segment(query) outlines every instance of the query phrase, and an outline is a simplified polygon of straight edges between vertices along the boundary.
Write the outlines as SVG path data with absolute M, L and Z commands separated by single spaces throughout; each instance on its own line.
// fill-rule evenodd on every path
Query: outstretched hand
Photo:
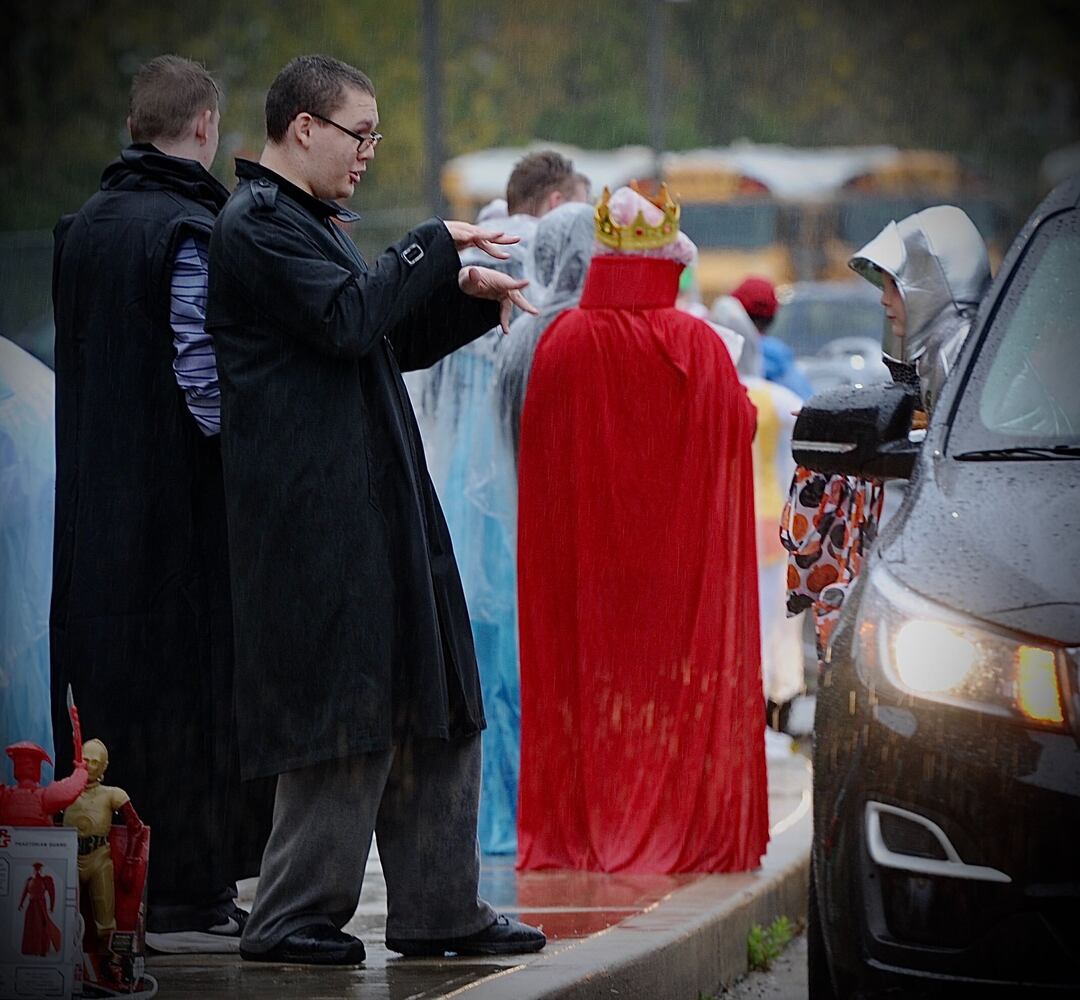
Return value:
M 497 259 L 509 259 L 510 254 L 499 247 L 520 243 L 520 237 L 498 231 L 483 229 L 475 225 L 458 221 L 443 221 L 452 238 L 459 254 L 470 247 L 474 247 Z
M 458 282 L 460 288 L 464 293 L 474 297 L 500 302 L 500 325 L 504 333 L 508 333 L 511 313 L 514 306 L 529 314 L 538 315 L 538 311 L 524 296 L 521 291 L 530 283 L 524 279 L 516 279 L 492 269 L 478 266 L 466 266 L 459 271 Z

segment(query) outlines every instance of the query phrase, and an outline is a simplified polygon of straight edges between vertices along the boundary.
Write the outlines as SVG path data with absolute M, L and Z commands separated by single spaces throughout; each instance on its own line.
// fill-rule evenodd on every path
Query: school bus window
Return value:
M 695 203 L 682 205 L 680 227 L 700 248 L 727 247 L 742 249 L 758 249 L 775 243 L 779 238 L 779 209 L 775 203 L 719 203 L 715 204 Z

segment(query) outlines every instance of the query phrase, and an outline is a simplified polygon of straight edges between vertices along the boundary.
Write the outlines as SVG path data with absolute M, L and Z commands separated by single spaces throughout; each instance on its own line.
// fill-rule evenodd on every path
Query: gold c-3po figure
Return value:
M 127 827 L 128 841 L 125 864 L 120 876 L 122 886 L 132 879 L 137 861 L 140 839 L 144 826 L 135 811 L 126 792 L 119 787 L 102 785 L 101 780 L 108 765 L 108 751 L 99 739 L 91 739 L 83 745 L 83 755 L 89 775 L 86 788 L 75 802 L 65 810 L 63 826 L 76 828 L 78 835 L 78 869 L 80 884 L 89 893 L 97 935 L 107 947 L 116 927 L 115 908 L 114 866 L 108 839 L 114 812 L 121 812 Z

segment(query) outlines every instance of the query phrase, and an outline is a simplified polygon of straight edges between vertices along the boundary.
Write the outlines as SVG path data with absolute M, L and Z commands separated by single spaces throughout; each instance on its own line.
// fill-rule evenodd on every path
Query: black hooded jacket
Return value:
M 232 643 L 227 544 L 219 440 L 201 433 L 176 382 L 170 312 L 170 278 L 177 247 L 186 233 L 208 234 L 229 192 L 196 161 L 165 155 L 151 145 L 132 145 L 104 171 L 100 190 L 56 227 L 53 283 L 56 334 L 57 472 L 51 636 L 54 729 L 61 761 L 70 755 L 70 728 L 63 696 L 70 681 L 80 710 L 84 738 L 100 737 L 111 752 L 109 780 L 125 788 L 140 815 L 154 829 L 151 898 L 215 892 L 232 879 L 256 873 L 272 801 L 268 785 L 240 788 L 232 693 Z

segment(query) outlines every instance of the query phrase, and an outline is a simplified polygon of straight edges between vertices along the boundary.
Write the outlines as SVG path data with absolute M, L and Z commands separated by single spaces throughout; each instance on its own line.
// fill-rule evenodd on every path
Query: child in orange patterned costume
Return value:
M 796 471 L 781 518 L 781 542 L 789 552 L 787 574 L 789 616 L 813 607 L 818 660 L 822 662 L 829 637 L 841 611 L 846 593 L 859 574 L 864 555 L 876 536 L 885 496 L 884 483 L 839 475 L 831 476 L 800 467 Z

